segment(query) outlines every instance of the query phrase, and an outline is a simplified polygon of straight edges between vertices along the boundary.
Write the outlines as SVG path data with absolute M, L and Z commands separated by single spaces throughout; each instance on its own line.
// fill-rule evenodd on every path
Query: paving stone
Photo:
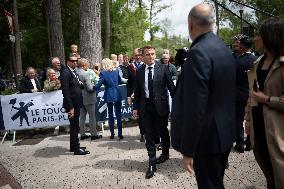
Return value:
M 69 135 L 63 135 L 47 137 L 37 144 L 33 145 L 26 145 L 12 146 L 12 143 L 6 142 L 0 146 L 0 162 L 11 174 L 22 187 L 27 189 L 40 188 L 69 188 L 88 188 L 92 189 L 109 188 L 120 189 L 124 188 L 128 189 L 151 188 L 171 189 L 178 188 L 187 188 L 196 189 L 197 187 L 195 176 L 191 175 L 182 168 L 182 155 L 170 148 L 170 159 L 162 164 L 157 165 L 157 171 L 152 179 L 145 179 L 145 174 L 148 164 L 148 158 L 144 143 L 139 142 L 140 135 L 138 127 L 123 128 L 124 139 L 119 141 L 116 136 L 114 140 L 109 139 L 109 131 L 104 132 L 102 139 L 92 141 L 89 139 L 80 141 L 81 145 L 87 147 L 91 154 L 83 156 L 74 156 L 69 151 Z M 266 188 L 265 179 L 260 169 L 255 160 L 252 151 L 241 154 L 232 151 L 229 158 L 230 167 L 225 173 L 225 187 L 229 189 L 259 189 Z M 157 158 L 161 153 L 161 151 L 157 151 Z

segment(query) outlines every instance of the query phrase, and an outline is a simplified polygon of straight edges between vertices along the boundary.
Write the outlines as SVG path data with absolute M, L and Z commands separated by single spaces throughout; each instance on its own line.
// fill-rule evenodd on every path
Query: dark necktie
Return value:
M 153 100 L 154 99 L 153 94 L 153 83 L 152 68 L 154 67 L 148 67 L 149 70 L 148 75 L 148 85 L 149 95 L 149 99 Z
M 73 71 L 75 77 L 78 81 L 79 84 L 80 82 L 80 80 L 78 74 L 77 75 L 76 70 Z

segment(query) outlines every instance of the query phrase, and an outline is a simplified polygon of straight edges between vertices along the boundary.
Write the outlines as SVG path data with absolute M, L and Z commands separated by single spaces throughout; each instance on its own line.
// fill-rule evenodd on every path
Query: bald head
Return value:
M 192 22 L 195 22 L 198 26 L 205 27 L 212 27 L 215 22 L 215 17 L 213 9 L 210 5 L 204 4 L 199 4 L 194 7 L 193 7 L 189 13 L 188 18 L 190 19 L 191 17 Z
M 201 3 L 203 4 L 199 4 L 192 8 L 188 16 L 188 27 L 190 36 L 192 40 L 193 40 L 200 35 L 207 32 L 212 31 L 213 31 L 213 27 L 215 22 L 215 17 L 213 9 L 210 5 Z

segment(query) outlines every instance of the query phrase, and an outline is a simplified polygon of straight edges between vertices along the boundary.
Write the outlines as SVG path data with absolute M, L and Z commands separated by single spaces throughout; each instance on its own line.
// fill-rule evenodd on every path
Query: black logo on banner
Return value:
M 11 99 L 9 103 L 10 104 L 12 105 L 11 112 L 13 109 L 18 110 L 18 111 L 10 118 L 14 121 L 19 118 L 20 120 L 20 126 L 22 126 L 24 118 L 28 126 L 30 126 L 27 114 L 28 111 L 29 113 L 29 107 L 30 107 L 34 105 L 32 101 L 34 100 L 32 100 L 29 102 L 25 104 L 25 102 L 19 102 L 19 107 L 15 106 L 15 105 L 17 101 L 17 99 L 15 98 L 13 99 Z
M 106 120 L 107 114 L 107 104 L 104 100 L 103 95 L 104 97 L 104 91 L 100 90 L 102 91 L 99 91 L 97 95 L 96 112 L 97 112 L 96 114 L 97 120 L 103 121 Z

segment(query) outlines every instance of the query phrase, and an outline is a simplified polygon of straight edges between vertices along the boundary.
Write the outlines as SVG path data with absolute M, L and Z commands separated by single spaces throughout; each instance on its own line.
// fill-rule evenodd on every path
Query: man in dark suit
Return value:
M 79 128 L 79 124 L 80 108 L 83 107 L 83 102 L 82 93 L 81 89 L 83 88 L 83 84 L 80 80 L 79 77 L 76 72 L 75 69 L 77 65 L 77 57 L 69 57 L 69 59 L 67 62 L 67 66 L 62 72 L 60 76 L 60 79 L 63 96 L 63 106 L 68 114 L 70 125 L 70 151 L 75 153 L 73 154 L 76 155 L 84 155 L 89 153 L 89 151 L 86 151 L 84 147 L 80 148 L 79 137 L 78 139 Z
M 195 171 L 198 187 L 202 189 L 209 189 L 224 188 L 223 182 L 223 178 L 227 160 L 229 153 L 235 138 L 234 126 L 235 108 L 235 78 L 236 68 L 235 61 L 229 49 L 213 32 L 213 26 L 215 22 L 213 8 L 209 5 L 203 4 L 199 4 L 190 11 L 188 18 L 188 27 L 190 36 L 193 41 L 189 52 L 187 61 L 183 66 L 182 71 L 177 84 L 175 96 L 173 100 L 171 132 L 172 142 L 172 147 L 183 154 L 183 162 L 187 171 L 191 174 Z
M 243 124 L 245 113 L 245 109 L 249 95 L 249 85 L 248 81 L 247 72 L 249 70 L 253 67 L 253 62 L 258 58 L 251 53 L 252 41 L 248 36 L 242 36 L 239 40 L 239 47 L 240 51 L 239 56 L 236 56 L 237 69 L 236 76 L 236 144 L 233 149 L 237 150 L 240 154 L 244 152 L 244 146 L 246 142 L 246 150 L 250 150 L 251 146 L 250 143 L 249 135 L 247 138 L 245 142 L 244 139 L 244 131 Z
M 137 48 L 136 47 L 133 51 L 134 62 L 130 63 L 128 67 L 128 71 L 127 90 L 128 104 L 131 105 L 132 103 L 132 99 L 136 85 L 136 79 L 137 71 L 141 66 L 143 64 L 142 60 L 141 49 Z M 140 132 L 140 142 L 145 142 L 144 134 L 145 132 L 143 127 L 141 118 L 138 117 L 138 124 Z
M 154 47 L 149 46 L 145 46 L 142 51 L 143 60 L 145 64 L 141 68 L 137 70 L 137 74 L 136 79 L 137 80 L 136 87 L 134 91 L 134 97 L 133 116 L 138 118 L 138 111 L 140 111 L 140 118 L 142 118 L 142 124 L 145 129 L 146 147 L 148 152 L 149 160 L 149 166 L 146 175 L 146 179 L 153 177 L 154 173 L 156 170 L 156 164 L 162 163 L 169 159 L 169 154 L 170 140 L 168 128 L 167 129 L 169 111 L 168 90 L 170 91 L 171 96 L 173 96 L 174 90 L 174 84 L 167 66 L 165 65 L 155 63 L 156 55 Z M 157 132 L 161 138 L 162 144 L 162 153 L 160 157 L 156 160 L 156 151 L 155 144 L 157 136 Z

